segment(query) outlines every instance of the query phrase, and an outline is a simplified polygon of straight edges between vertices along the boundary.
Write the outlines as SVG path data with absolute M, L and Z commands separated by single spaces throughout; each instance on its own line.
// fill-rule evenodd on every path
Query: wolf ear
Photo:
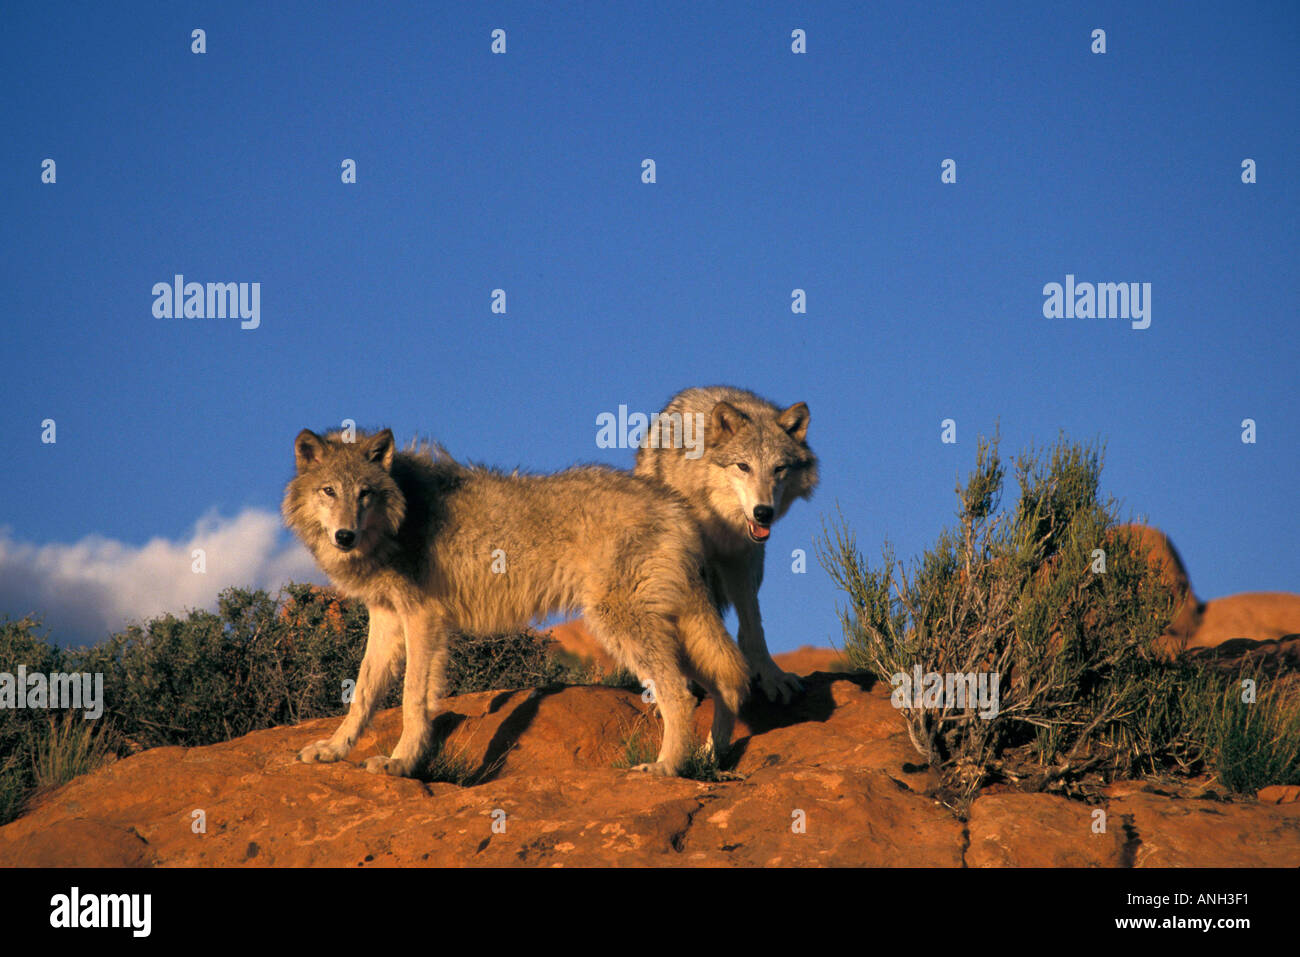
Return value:
M 294 446 L 297 471 L 301 472 L 319 461 L 324 451 L 324 444 L 322 439 L 311 430 L 303 429 L 296 438 Z
M 369 462 L 378 463 L 386 471 L 391 470 L 395 449 L 394 435 L 389 428 L 369 438 L 363 452 Z
M 806 403 L 800 402 L 788 408 L 779 415 L 777 422 L 791 437 L 800 442 L 804 442 L 810 420 L 810 413 Z
M 720 400 L 713 407 L 711 417 L 711 431 L 718 441 L 726 441 L 738 432 L 747 418 L 739 409 L 724 400 Z

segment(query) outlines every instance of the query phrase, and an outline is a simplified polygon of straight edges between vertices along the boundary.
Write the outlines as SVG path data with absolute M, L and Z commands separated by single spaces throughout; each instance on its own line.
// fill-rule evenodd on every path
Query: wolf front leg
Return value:
M 384 696 L 393 679 L 401 669 L 406 649 L 401 620 L 394 611 L 372 606 L 369 610 L 369 630 L 366 648 L 347 716 L 330 739 L 315 742 L 299 752 L 298 759 L 306 763 L 326 763 L 340 761 L 351 751 L 360 735 L 368 725 L 379 702 Z
M 802 684 L 797 676 L 783 671 L 772 659 L 766 644 L 758 602 L 758 589 L 762 581 L 764 548 L 753 548 L 743 560 L 719 562 L 719 570 L 724 588 L 731 603 L 736 609 L 739 623 L 737 642 L 748 663 L 751 674 L 769 700 L 781 699 L 782 703 L 788 703 L 793 695 L 802 690 Z
M 402 732 L 391 756 L 376 755 L 365 760 L 364 765 L 368 771 L 403 777 L 412 776 L 425 756 L 431 737 L 431 717 L 439 706 L 443 690 L 449 635 L 446 623 L 440 615 L 423 608 L 404 616 L 403 626 L 406 637 L 406 666 L 402 706 Z

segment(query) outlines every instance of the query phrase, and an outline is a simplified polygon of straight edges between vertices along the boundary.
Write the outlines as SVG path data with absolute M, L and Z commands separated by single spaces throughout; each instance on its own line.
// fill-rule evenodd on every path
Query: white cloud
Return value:
M 211 515 L 201 518 L 186 541 L 171 541 L 159 538 L 139 546 L 91 535 L 76 543 L 39 545 L 13 540 L 8 531 L 0 528 L 0 614 L 15 618 L 31 613 L 40 617 L 52 640 L 63 645 L 98 641 L 132 621 L 141 621 L 168 612 L 180 614 L 193 607 L 214 610 L 218 592 L 231 585 L 264 588 L 273 593 L 288 580 L 325 582 L 308 551 L 283 531 L 278 513 L 249 508 L 230 520 Z M 206 556 L 206 574 L 192 572 L 193 550 L 202 548 Z

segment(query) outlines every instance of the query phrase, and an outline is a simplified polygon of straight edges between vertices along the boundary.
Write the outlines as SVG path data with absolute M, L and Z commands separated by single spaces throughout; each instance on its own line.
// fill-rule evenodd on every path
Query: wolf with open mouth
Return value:
M 664 484 L 685 498 L 703 534 L 706 553 L 705 578 L 719 612 L 734 604 L 739 619 L 738 642 L 752 675 L 769 699 L 788 700 L 801 686 L 796 676 L 785 672 L 771 659 L 763 631 L 757 595 L 762 580 L 765 544 L 771 536 L 773 523 L 785 514 L 794 501 L 810 497 L 818 481 L 817 459 L 805 440 L 811 414 L 803 401 L 783 409 L 751 392 L 728 386 L 686 389 L 671 399 L 655 423 L 661 434 L 645 437 L 637 454 L 636 473 Z M 671 425 L 699 414 L 704 424 L 703 453 L 692 456 L 671 433 Z

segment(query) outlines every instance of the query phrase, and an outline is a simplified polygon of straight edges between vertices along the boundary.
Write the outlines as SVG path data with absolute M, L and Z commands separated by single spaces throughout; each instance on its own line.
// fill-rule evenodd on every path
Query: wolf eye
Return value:
M 334 498 L 336 493 L 332 486 L 326 486 L 322 487 L 321 491 L 329 497 Z
M 746 463 L 736 463 L 736 467 L 743 473 L 748 473 L 750 470 L 750 466 Z
M 372 494 L 371 490 L 367 489 L 362 489 L 359 493 L 359 500 L 363 502 L 369 499 Z
M 788 467 L 784 465 L 780 465 L 782 466 L 777 466 L 774 470 L 774 474 L 777 476 L 781 476 L 786 472 Z

